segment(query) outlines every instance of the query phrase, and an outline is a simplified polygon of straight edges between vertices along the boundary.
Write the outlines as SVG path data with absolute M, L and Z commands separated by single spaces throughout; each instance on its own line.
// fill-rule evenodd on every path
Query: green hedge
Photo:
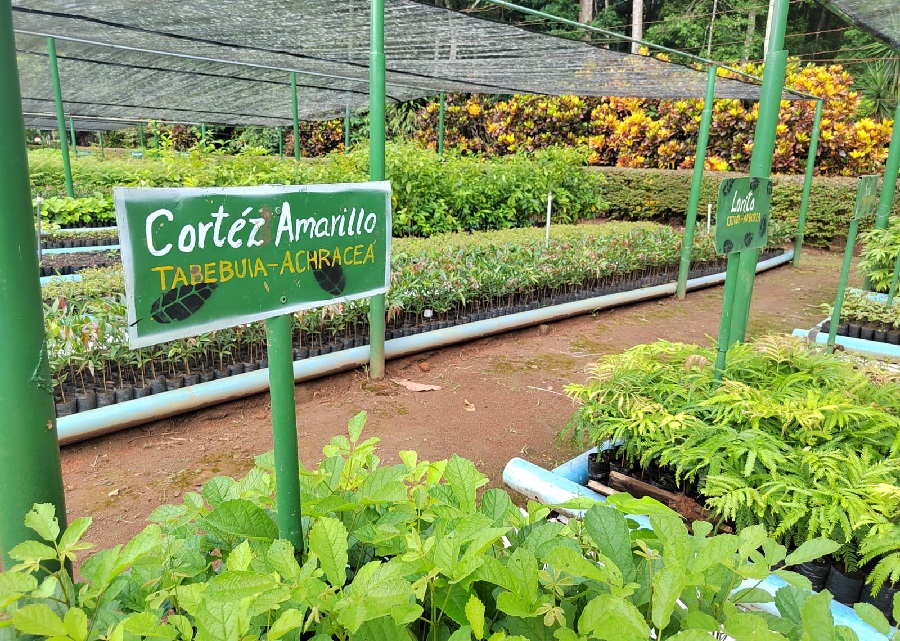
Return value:
M 692 172 L 688 171 L 603 168 L 593 170 L 606 177 L 602 190 L 603 199 L 608 205 L 608 215 L 614 218 L 633 220 L 676 221 L 683 224 L 690 193 Z M 804 241 L 809 246 L 828 247 L 845 239 L 855 199 L 856 180 L 851 178 L 832 178 L 816 177 L 811 190 Z M 774 176 L 775 188 L 772 201 L 772 219 L 783 221 L 792 229 L 796 230 L 803 185 L 803 176 Z M 715 205 L 718 186 L 722 179 L 739 175 L 725 172 L 707 172 L 703 180 L 698 217 L 705 218 L 708 203 Z M 900 215 L 900 201 L 895 200 L 893 213 Z

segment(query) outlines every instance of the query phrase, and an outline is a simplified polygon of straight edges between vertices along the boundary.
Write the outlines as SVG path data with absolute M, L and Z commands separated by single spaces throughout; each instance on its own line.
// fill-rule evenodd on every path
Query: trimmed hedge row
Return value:
M 615 219 L 663 221 L 683 224 L 690 192 L 692 172 L 649 169 L 591 168 L 607 177 L 602 188 L 603 201 L 608 204 L 607 215 Z M 815 177 L 811 192 L 804 241 L 807 245 L 826 248 L 845 239 L 854 204 L 857 182 L 854 178 L 834 177 Z M 774 176 L 775 186 L 772 201 L 772 218 L 786 223 L 790 229 L 796 230 L 803 186 L 803 176 Z M 703 179 L 698 217 L 705 218 L 708 202 L 715 206 L 719 184 L 724 178 L 741 175 L 728 172 L 706 172 Z M 900 200 L 895 199 L 892 213 L 900 216 Z M 871 219 L 863 225 L 871 226 Z

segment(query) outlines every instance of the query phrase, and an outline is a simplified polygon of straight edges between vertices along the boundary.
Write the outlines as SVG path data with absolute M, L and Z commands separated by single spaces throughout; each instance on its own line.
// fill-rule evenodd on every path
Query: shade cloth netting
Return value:
M 900 2 L 896 0 L 830 0 L 822 3 L 878 37 L 884 40 L 896 48 L 900 49 Z
M 181 0 L 12 0 L 25 112 L 53 113 L 53 95 L 48 68 L 46 35 L 75 38 L 87 42 L 57 41 L 61 82 L 67 115 L 232 124 L 288 125 L 291 121 L 290 71 L 298 71 L 299 116 L 306 121 L 340 117 L 348 104 L 355 113 L 368 108 L 369 0 L 197 0 L 188 3 Z M 388 100 L 401 101 L 447 92 L 684 98 L 704 96 L 706 72 L 648 57 L 610 50 L 592 44 L 538 33 L 409 0 L 385 0 L 385 48 Z M 758 99 L 758 86 L 720 77 L 716 97 Z

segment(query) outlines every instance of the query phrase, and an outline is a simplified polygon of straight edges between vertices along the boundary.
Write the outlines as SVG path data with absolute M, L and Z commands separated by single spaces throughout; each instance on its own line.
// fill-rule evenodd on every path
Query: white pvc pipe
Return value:
M 191 386 L 63 417 L 57 420 L 59 443 L 66 444 L 240 398 L 268 390 L 268 370 L 264 369 Z M 676 283 L 668 284 L 588 299 L 499 317 L 385 341 L 385 359 L 396 358 L 482 337 L 640 301 L 653 299 L 675 294 Z M 296 381 L 308 380 L 356 368 L 369 363 L 369 346 L 343 350 L 293 363 Z M 705 288 L 724 281 L 724 272 L 689 280 L 687 286 L 689 290 Z M 793 250 L 759 263 L 756 271 L 763 271 L 788 262 L 793 258 Z

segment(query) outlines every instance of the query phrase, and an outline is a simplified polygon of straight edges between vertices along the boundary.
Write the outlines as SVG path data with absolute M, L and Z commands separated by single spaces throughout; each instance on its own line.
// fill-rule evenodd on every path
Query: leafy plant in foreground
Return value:
M 257 467 L 241 480 L 217 476 L 203 485 L 202 494 L 186 492 L 183 504 L 161 506 L 149 517 L 153 523 L 127 544 L 95 553 L 80 566 L 81 581 L 76 582 L 65 567 L 87 546 L 81 540 L 91 520 L 79 517 L 61 534 L 51 506 L 37 504 L 25 521 L 42 541 L 23 542 L 9 553 L 19 564 L 0 575 L 0 638 L 9 633 L 72 641 L 149 638 L 195 641 L 296 638 L 358 640 L 620 641 L 671 640 L 857 639 L 852 630 L 832 623 L 829 594 L 810 594 L 808 581 L 787 568 L 835 550 L 836 544 L 817 537 L 789 554 L 757 525 L 734 535 L 710 536 L 711 526 L 695 522 L 691 534 L 676 513 L 655 502 L 618 495 L 608 505 L 588 504 L 583 521 L 548 522 L 549 507 L 531 503 L 521 511 L 501 489 L 489 489 L 478 499 L 477 490 L 487 482 L 469 460 L 420 461 L 413 451 L 400 452 L 401 464 L 381 466 L 375 450 L 378 438 L 360 439 L 366 416 L 362 413 L 350 420 L 349 436 L 336 436 L 324 449 L 325 459 L 314 469 L 301 468 L 304 550 L 299 553 L 278 536 L 273 513 L 272 453 L 257 458 Z M 773 571 L 788 583 L 773 596 L 757 587 Z M 780 616 L 744 607 L 772 601 Z M 626 514 L 646 515 L 654 530 L 643 529 Z

